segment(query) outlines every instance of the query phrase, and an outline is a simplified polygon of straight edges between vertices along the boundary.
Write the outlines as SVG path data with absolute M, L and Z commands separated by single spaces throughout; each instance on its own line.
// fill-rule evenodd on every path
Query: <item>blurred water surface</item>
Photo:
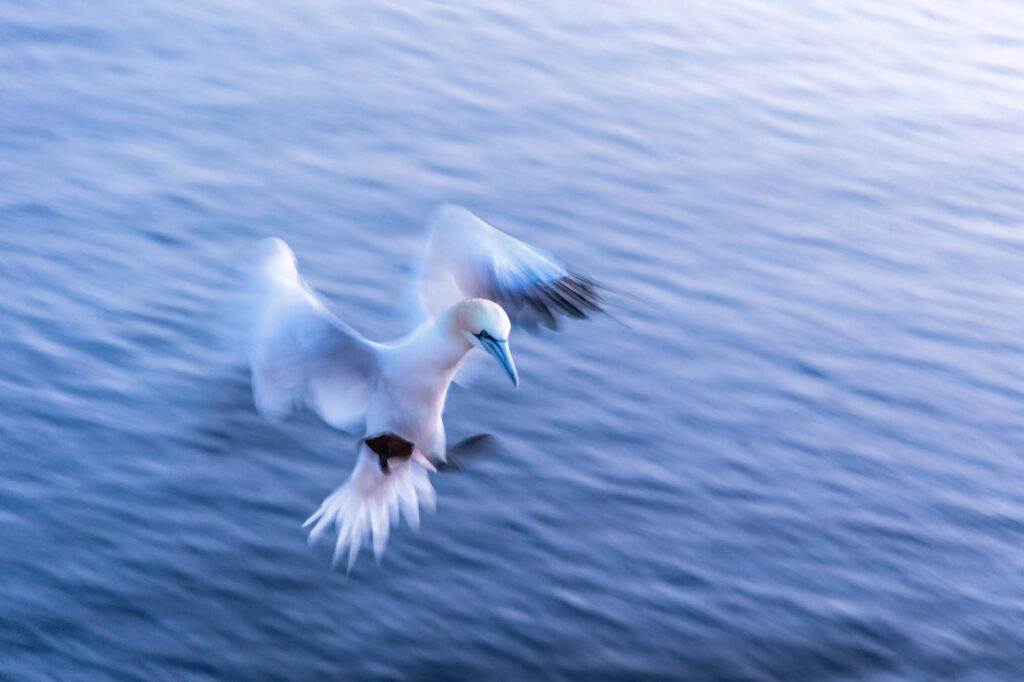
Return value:
M 509 679 L 566 677 L 713 680 L 1022 680 L 1024 671 L 1024 13 L 1015 2 L 576 2 L 398 3 L 7 0 L 0 9 L 0 671 L 3 679 Z M 565 334 L 513 337 L 523 386 L 513 392 L 498 369 L 475 391 L 452 389 L 447 412 L 451 440 L 492 432 L 490 452 L 435 480 L 440 510 L 396 534 L 380 568 L 364 555 L 350 577 L 328 571 L 329 551 L 308 549 L 299 524 L 348 473 L 354 442 L 305 415 L 271 426 L 254 413 L 244 368 L 218 339 L 218 321 L 240 257 L 255 238 L 277 234 L 291 243 L 306 274 L 344 318 L 376 339 L 395 331 L 388 315 L 428 210 L 439 201 L 457 201 L 627 295 L 615 318 L 571 326 Z

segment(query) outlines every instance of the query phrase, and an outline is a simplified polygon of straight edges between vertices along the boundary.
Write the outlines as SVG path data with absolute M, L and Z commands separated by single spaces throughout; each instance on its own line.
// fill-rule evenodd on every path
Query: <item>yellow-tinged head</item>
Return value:
M 488 300 L 479 298 L 465 299 L 456 306 L 454 313 L 455 324 L 459 332 L 465 335 L 471 344 L 493 355 L 503 367 L 516 387 L 518 387 L 518 375 L 508 347 L 508 340 L 511 329 L 511 323 L 504 309 L 498 304 Z

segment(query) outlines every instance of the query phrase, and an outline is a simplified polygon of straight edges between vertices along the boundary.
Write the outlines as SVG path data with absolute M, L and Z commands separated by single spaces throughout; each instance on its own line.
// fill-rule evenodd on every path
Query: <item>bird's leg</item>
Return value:
M 489 451 L 493 452 L 493 439 L 491 435 L 485 433 L 466 438 L 447 450 L 446 459 L 434 463 L 438 471 L 443 472 L 459 471 L 463 470 L 462 462 L 465 457 L 474 457 L 481 454 L 485 454 Z
M 436 460 L 431 462 L 435 467 L 438 472 L 462 471 L 462 466 L 458 461 L 449 454 L 446 460 Z

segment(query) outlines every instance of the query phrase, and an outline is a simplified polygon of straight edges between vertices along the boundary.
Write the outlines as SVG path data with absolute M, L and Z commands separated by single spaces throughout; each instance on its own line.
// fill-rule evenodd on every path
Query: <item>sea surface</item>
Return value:
M 1024 679 L 1024 9 L 1018 2 L 930 0 L 718 1 L 248 2 L 237 0 L 5 0 L 0 6 L 0 677 L 4 680 L 444 680 L 1017 681 Z M 500 228 L 551 252 L 607 287 L 611 314 L 552 333 L 512 335 L 522 384 L 516 392 L 498 367 L 474 389 L 452 388 L 445 414 L 451 442 L 490 433 L 452 472 L 434 476 L 439 506 L 416 533 L 403 524 L 379 565 L 365 552 L 350 575 L 330 569 L 330 547 L 308 548 L 301 523 L 348 474 L 356 441 L 303 413 L 275 426 L 254 411 L 243 359 L 221 333 L 239 272 L 255 240 L 273 234 L 290 242 L 307 277 L 340 316 L 375 340 L 398 332 L 391 310 L 432 206 L 460 202 Z

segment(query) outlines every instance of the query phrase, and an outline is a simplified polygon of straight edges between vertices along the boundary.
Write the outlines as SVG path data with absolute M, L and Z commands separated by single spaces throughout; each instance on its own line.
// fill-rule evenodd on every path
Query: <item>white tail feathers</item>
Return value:
M 304 527 L 314 524 L 309 535 L 309 545 L 315 544 L 333 523 L 338 533 L 332 564 L 337 565 L 343 553 L 348 550 L 348 571 L 352 568 L 363 544 L 372 541 L 375 557 L 379 561 L 386 546 L 391 526 L 396 526 L 403 514 L 414 529 L 419 528 L 419 504 L 434 510 L 436 495 L 427 473 L 434 468 L 417 450 L 409 460 L 391 463 L 387 475 L 380 470 L 377 457 L 364 445 L 361 449 L 357 464 L 346 482 L 327 497 L 316 512 L 304 523 Z

